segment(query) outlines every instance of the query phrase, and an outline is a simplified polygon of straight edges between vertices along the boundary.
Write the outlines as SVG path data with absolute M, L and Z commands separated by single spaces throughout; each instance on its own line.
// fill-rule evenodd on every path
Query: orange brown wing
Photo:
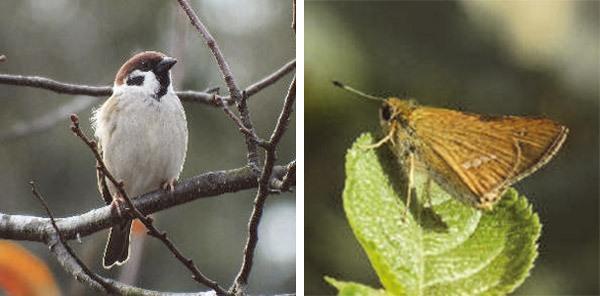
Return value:
M 419 156 L 431 158 L 424 161 L 431 163 L 438 163 L 441 168 L 446 167 L 453 175 L 448 179 L 461 181 L 453 186 L 465 186 L 471 193 L 480 198 L 479 203 L 496 201 L 505 188 L 532 173 L 550 160 L 564 141 L 568 132 L 567 128 L 549 119 L 510 116 L 494 117 L 483 116 L 438 108 L 420 107 L 412 112 L 409 120 L 422 146 L 432 152 Z

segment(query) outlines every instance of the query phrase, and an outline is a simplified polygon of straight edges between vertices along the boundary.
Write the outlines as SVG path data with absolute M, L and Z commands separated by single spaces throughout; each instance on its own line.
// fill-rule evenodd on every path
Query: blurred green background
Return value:
M 0 54 L 5 54 L 9 60 L 0 64 L 0 73 L 44 76 L 63 81 L 93 85 L 111 85 L 119 66 L 135 53 L 144 50 L 159 50 L 177 58 L 180 62 L 173 68 L 175 90 L 201 90 L 220 85 L 222 94 L 227 91 L 212 56 L 175 1 L 144 0 L 136 1 L 9 0 L 0 2 Z M 40 204 L 32 197 L 27 181 L 35 180 L 57 217 L 75 215 L 104 205 L 97 191 L 93 157 L 86 146 L 70 133 L 67 116 L 49 130 L 24 137 L 7 137 L 16 126 L 28 124 L 50 113 L 61 112 L 67 107 L 78 109 L 84 131 L 91 135 L 89 123 L 92 108 L 96 107 L 105 99 L 62 95 L 39 89 L 0 85 L 0 134 L 3 139 L 0 143 L 0 209 L 3 213 L 45 216 Z M 295 58 L 295 40 L 291 28 L 291 1 L 268 0 L 252 1 L 203 0 L 190 2 L 219 43 L 241 88 L 253 83 Z M 155 215 L 158 227 L 167 232 L 184 253 L 192 258 L 206 275 L 228 288 L 239 268 L 246 238 L 247 222 L 252 208 L 255 189 L 215 198 L 204 199 L 173 208 Z M 269 198 L 260 230 L 260 239 L 249 289 L 250 293 L 282 293 L 295 291 L 295 199 L 292 193 Z M 181 178 L 186 178 L 208 171 L 237 168 L 246 164 L 246 152 L 243 137 L 228 117 L 219 109 L 200 104 L 184 103 L 188 120 L 190 135 L 187 159 Z M 190 278 L 190 274 L 156 239 L 146 239 L 139 274 L 133 283 L 145 288 L 166 291 L 189 291 L 206 290 Z M 249 104 L 258 133 L 262 136 L 269 136 L 275 124 L 292 75 L 288 74 L 283 80 L 250 98 Z M 119 277 L 119 268 L 107 272 L 100 266 L 107 230 L 81 239 L 83 244 L 71 243 L 85 262 L 94 270 L 105 276 Z M 22 243 L 48 263 L 64 295 L 91 294 L 62 270 L 42 243 Z M 293 122 L 280 144 L 279 163 L 285 164 L 295 158 L 295 126 Z
M 427 1 L 419 2 L 397 1 L 308 1 L 305 5 L 305 149 L 306 156 L 305 247 L 305 290 L 307 294 L 331 294 L 336 291 L 324 282 L 323 275 L 381 287 L 365 255 L 356 241 L 346 221 L 341 202 L 344 178 L 344 157 L 346 150 L 360 133 L 368 131 L 381 135 L 378 119 L 378 104 L 355 96 L 332 86 L 330 81 L 336 79 L 376 96 L 399 96 L 406 93 L 423 104 L 484 114 L 543 115 L 563 123 L 571 129 L 564 147 L 547 166 L 514 186 L 531 201 L 543 224 L 538 258 L 530 276 L 515 294 L 520 295 L 598 295 L 599 259 L 598 171 L 600 32 L 598 1 Z

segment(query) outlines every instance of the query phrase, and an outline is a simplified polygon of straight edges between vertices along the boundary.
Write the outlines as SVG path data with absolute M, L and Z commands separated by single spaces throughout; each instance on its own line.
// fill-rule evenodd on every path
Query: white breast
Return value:
M 116 178 L 124 181 L 127 193 L 132 197 L 158 189 L 162 183 L 171 179 L 177 178 L 182 170 L 187 148 L 188 134 L 184 110 L 176 95 L 171 90 L 158 101 L 147 94 L 143 88 L 125 87 L 130 89 L 115 89 L 115 94 L 104 103 L 94 114 L 94 118 L 96 133 L 103 151 L 103 158 L 108 169 Z

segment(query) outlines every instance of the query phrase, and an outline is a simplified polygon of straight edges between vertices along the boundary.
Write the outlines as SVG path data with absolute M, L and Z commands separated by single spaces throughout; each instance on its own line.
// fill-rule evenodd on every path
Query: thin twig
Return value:
M 51 237 L 51 241 L 47 244 L 53 247 L 50 248 L 50 253 L 54 255 L 58 262 L 66 272 L 83 284 L 100 292 L 105 292 L 105 289 L 95 281 L 90 278 L 82 269 L 68 251 L 63 244 L 62 245 L 54 233 Z M 143 289 L 138 287 L 131 286 L 121 282 L 99 276 L 116 289 L 117 289 L 119 294 L 126 295 L 155 296 L 214 296 L 214 291 L 190 293 L 163 292 Z
M 58 238 L 59 243 L 63 245 L 66 250 L 76 262 L 86 275 L 102 286 L 108 294 L 120 294 L 117 289 L 116 289 L 105 281 L 105 280 L 93 272 L 77 257 L 75 253 L 72 249 L 66 242 L 63 236 L 56 223 L 53 215 L 47 203 L 43 197 L 36 188 L 34 181 L 30 181 L 29 183 L 31 187 L 32 194 L 37 198 L 44 208 L 49 218 Z
M 269 181 L 276 159 L 276 152 L 278 144 L 287 128 L 292 111 L 296 96 L 296 80 L 295 77 L 291 84 L 285 99 L 284 104 L 276 125 L 273 131 L 269 141 L 265 147 L 266 155 L 261 175 L 260 175 L 258 188 L 254 203 L 254 207 L 248 225 L 248 236 L 244 251 L 243 261 L 233 286 L 229 289 L 233 294 L 240 295 L 245 294 L 245 291 L 253 264 L 254 255 L 258 240 L 258 229 L 264 208 L 265 202 L 270 192 Z
M 292 0 L 292 18 L 291 27 L 295 34 L 296 32 L 296 0 Z
M 0 74 L 0 84 L 1 84 L 39 88 L 49 90 L 57 93 L 64 94 L 81 95 L 97 97 L 104 97 L 112 95 L 112 86 L 92 86 L 68 83 L 57 81 L 46 77 L 18 75 Z M 197 102 L 211 105 L 212 94 L 203 92 L 189 91 L 176 92 L 182 101 Z M 226 97 L 224 100 L 229 101 Z
M 246 294 L 246 288 L 248 283 L 248 279 L 253 265 L 254 253 L 258 240 L 258 227 L 261 220 L 265 202 L 269 192 L 269 186 L 265 184 L 264 180 L 271 174 L 272 165 L 275 160 L 275 155 L 274 150 L 268 149 L 266 155 L 261 175 L 259 181 L 259 185 L 254 202 L 254 206 L 248 225 L 248 235 L 243 254 L 243 261 L 230 292 L 236 295 L 242 295 Z
M 256 137 L 256 135 L 252 134 L 252 132 L 246 128 L 238 117 L 231 110 L 223 101 L 222 98 L 218 97 L 215 94 L 214 99 L 214 100 L 219 102 L 218 103 L 216 103 L 223 107 L 222 108 L 224 112 L 228 117 L 234 121 L 241 132 L 247 135 L 249 135 L 253 137 Z
M 22 86 L 46 89 L 57 93 L 68 94 L 94 96 L 110 96 L 112 93 L 112 87 L 108 86 L 91 86 L 74 84 L 61 82 L 48 78 L 36 76 L 11 75 L 5 74 L 0 74 L 0 84 L 5 84 L 18 86 Z
M 269 142 L 271 146 L 275 146 L 279 143 L 289 124 L 289 120 L 291 115 L 296 97 L 296 79 L 295 76 L 288 90 L 287 96 L 286 96 L 283 107 L 277 122 L 270 139 Z
M 10 140 L 12 140 L 34 134 L 43 132 L 53 127 L 64 120 L 64 118 L 70 114 L 79 112 L 89 107 L 98 101 L 97 99 L 87 100 L 83 100 L 77 96 L 69 102 L 36 118 L 30 122 L 18 122 L 12 125 L 8 130 L 0 132 L 0 142 Z
M 187 0 L 177 0 L 180 5 L 190 20 L 192 25 L 194 26 L 204 39 L 207 45 L 211 51 L 219 67 L 229 91 L 231 98 L 237 103 L 238 111 L 240 115 L 240 119 L 244 127 L 251 133 L 245 133 L 245 140 L 248 153 L 247 152 L 248 165 L 252 168 L 258 169 L 258 154 L 257 152 L 258 142 L 251 136 L 256 134 L 246 103 L 248 96 L 245 92 L 241 92 L 236 83 L 228 63 L 226 61 L 216 41 L 206 27 L 202 22 Z
M 263 89 L 271 85 L 279 80 L 284 76 L 294 70 L 296 66 L 296 61 L 292 60 L 271 74 L 265 77 L 259 81 L 249 86 L 245 89 L 246 95 L 249 97 L 254 95 Z M 229 99 L 226 96 L 225 99 Z
M 239 117 L 238 118 L 232 110 L 224 103 L 221 98 L 215 96 L 215 100 L 221 100 L 219 103 L 221 105 L 224 112 L 236 125 L 241 133 L 250 138 L 259 145 L 264 145 L 265 141 L 256 135 L 253 131 L 246 128 Z
M 188 16 L 192 24 L 199 32 L 201 34 L 212 53 L 217 63 L 232 97 L 235 101 L 239 101 L 241 98 L 241 93 L 236 83 L 229 66 L 222 53 L 218 45 L 213 37 L 194 11 L 187 0 L 177 0 L 182 8 Z
M 220 87 L 218 86 L 214 86 L 216 87 L 210 87 L 206 88 L 203 92 L 207 92 L 206 93 L 218 95 L 219 93 Z
M 295 183 L 296 167 L 296 163 L 297 162 L 293 161 L 286 167 L 287 171 L 286 173 L 279 184 L 277 184 L 278 190 L 282 192 L 290 191 L 290 189 Z
M 77 115 L 71 115 L 71 120 L 72 124 L 71 129 L 90 149 L 94 155 L 98 164 L 97 169 L 101 170 L 105 176 L 113 183 L 121 196 L 125 201 L 131 214 L 136 218 L 140 220 L 148 230 L 148 234 L 160 240 L 182 264 L 188 268 L 193 274 L 192 278 L 198 282 L 205 285 L 214 290 L 219 295 L 225 295 L 228 293 L 215 281 L 210 279 L 200 272 L 199 268 L 194 264 L 193 260 L 184 256 L 181 252 L 167 236 L 166 232 L 160 231 L 154 226 L 152 218 L 146 216 L 136 208 L 124 189 L 124 182 L 116 180 L 114 176 L 108 171 L 98 150 L 96 142 L 88 139 L 86 135 L 80 129 Z

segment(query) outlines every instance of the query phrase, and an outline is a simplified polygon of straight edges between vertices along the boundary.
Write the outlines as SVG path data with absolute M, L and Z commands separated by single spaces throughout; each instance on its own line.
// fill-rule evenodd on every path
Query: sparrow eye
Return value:
M 150 69 L 149 63 L 145 61 L 144 61 L 142 62 L 141 62 L 140 66 L 140 70 L 143 71 L 149 71 Z

